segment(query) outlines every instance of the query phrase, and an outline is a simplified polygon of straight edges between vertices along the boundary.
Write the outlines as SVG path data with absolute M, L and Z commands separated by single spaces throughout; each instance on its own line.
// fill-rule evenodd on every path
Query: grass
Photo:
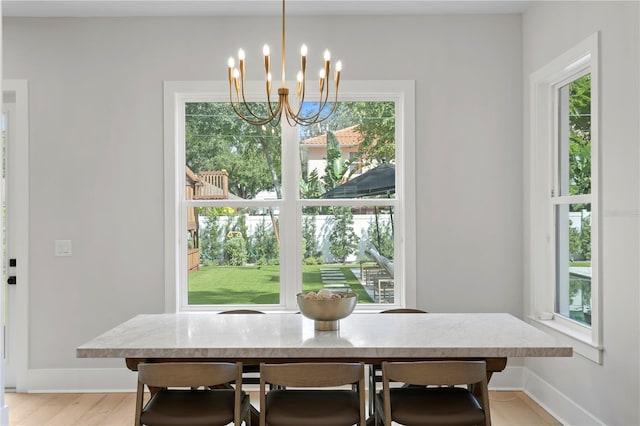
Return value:
M 189 304 L 195 305 L 210 304 L 279 304 L 279 266 L 246 266 L 242 267 L 222 266 L 207 266 L 189 275 L 188 280 L 189 293 L 188 298 Z M 316 291 L 323 288 L 320 269 L 324 267 L 328 267 L 341 269 L 352 290 L 358 294 L 359 303 L 372 303 L 373 301 L 367 293 L 351 270 L 355 265 L 303 265 L 303 290 L 308 291 L 312 290 Z
M 590 267 L 591 265 L 591 261 L 587 260 L 588 261 L 578 261 L 570 262 L 570 266 L 575 267 Z

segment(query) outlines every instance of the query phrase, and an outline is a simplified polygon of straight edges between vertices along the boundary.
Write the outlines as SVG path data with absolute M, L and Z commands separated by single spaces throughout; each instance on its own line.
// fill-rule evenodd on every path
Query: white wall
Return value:
M 29 325 L 29 367 L 35 375 L 38 369 L 58 378 L 79 372 L 70 369 L 123 366 L 122 360 L 75 359 L 75 347 L 139 313 L 164 311 L 162 81 L 167 80 L 226 80 L 226 58 L 243 45 L 249 56 L 249 78 L 260 78 L 260 52 L 264 39 L 277 47 L 280 29 L 278 19 L 232 18 L 4 19 L 5 78 L 28 78 L 30 90 L 31 271 Z M 484 15 L 480 16 L 342 17 L 288 18 L 289 63 L 294 65 L 297 46 L 305 40 L 310 49 L 310 68 L 317 67 L 323 47 L 331 47 L 333 57 L 344 60 L 343 79 L 416 79 L 417 143 L 417 209 L 418 307 L 432 311 L 502 311 L 522 315 L 522 96 L 521 15 Z M 74 256 L 65 258 L 53 256 L 54 239 L 72 239 Z
M 640 166 L 639 91 L 640 11 L 638 2 L 535 2 L 523 17 L 524 87 L 527 93 L 529 75 L 596 31 L 600 31 L 601 84 L 600 89 L 601 103 L 600 118 L 602 221 L 602 303 L 604 349 L 603 364 L 599 365 L 577 355 L 569 359 L 529 359 L 525 364 L 532 374 L 524 385 L 526 389 L 569 424 L 640 425 L 640 351 L 639 347 L 640 317 L 639 268 Z M 525 117 L 528 117 L 529 93 L 525 95 Z M 525 205 L 525 222 L 527 226 L 529 207 Z M 525 177 L 529 160 L 525 149 Z M 525 123 L 525 141 L 528 137 L 529 123 Z M 540 384 L 539 377 L 548 383 Z M 527 281 L 525 295 L 529 294 Z

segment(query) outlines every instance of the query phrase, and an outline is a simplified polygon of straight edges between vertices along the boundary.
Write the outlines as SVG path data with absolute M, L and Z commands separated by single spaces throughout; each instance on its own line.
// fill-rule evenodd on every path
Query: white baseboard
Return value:
M 69 393 L 80 392 L 84 393 L 97 392 L 136 392 L 137 373 L 124 368 L 88 368 L 66 369 L 33 369 L 27 370 L 25 383 L 19 383 L 17 392 L 43 393 Z
M 523 391 L 537 403 L 564 425 L 574 425 L 589 426 L 594 425 L 601 426 L 605 424 L 598 419 L 553 386 L 527 368 L 523 369 L 523 378 L 524 382 Z
M 7 405 L 4 405 L 0 410 L 0 426 L 9 426 L 9 409 Z
M 501 372 L 493 374 L 493 375 L 489 383 L 489 389 L 492 390 L 512 391 L 523 390 L 523 366 L 514 366 L 510 367 L 508 366 Z

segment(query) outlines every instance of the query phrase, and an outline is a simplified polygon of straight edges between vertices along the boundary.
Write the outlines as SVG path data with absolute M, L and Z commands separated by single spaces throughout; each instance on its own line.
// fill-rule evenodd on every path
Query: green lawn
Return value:
M 208 266 L 190 274 L 188 278 L 189 293 L 188 298 L 190 304 L 279 304 L 279 266 L 250 266 L 242 267 L 220 266 Z M 322 289 L 320 267 L 326 267 L 337 268 L 341 269 L 353 291 L 357 293 L 360 303 L 372 303 L 372 300 L 351 271 L 354 265 L 303 265 L 303 291 Z
M 585 261 L 578 261 L 570 262 L 570 265 L 568 266 L 575 267 L 590 267 L 591 265 L 591 261 L 589 260 Z

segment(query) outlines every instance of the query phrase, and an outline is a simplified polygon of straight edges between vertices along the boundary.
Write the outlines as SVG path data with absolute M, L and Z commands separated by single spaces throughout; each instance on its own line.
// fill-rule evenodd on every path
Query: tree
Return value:
M 327 132 L 327 153 L 325 171 L 323 178 L 325 189 L 327 191 L 334 188 L 340 184 L 345 176 L 349 169 L 347 162 L 342 156 L 338 141 L 333 132 Z
M 591 76 L 589 74 L 570 83 L 569 88 L 569 124 L 570 128 L 569 151 L 569 174 L 570 178 L 569 187 L 570 195 L 590 194 L 591 190 Z M 579 211 L 585 209 L 590 210 L 590 205 L 572 205 L 572 211 Z
M 266 190 L 281 191 L 279 178 L 281 171 L 280 129 L 275 127 L 260 127 L 251 125 L 239 119 L 231 109 L 228 103 L 218 102 L 198 102 L 186 104 L 186 144 L 185 148 L 186 164 L 196 173 L 207 170 L 226 170 L 229 174 L 229 191 L 245 199 L 253 199 L 258 192 Z
M 345 263 L 347 257 L 351 254 L 355 252 L 359 239 L 353 230 L 353 215 L 350 207 L 332 207 L 335 220 L 329 236 L 330 245 L 329 250 L 336 260 L 341 263 Z
M 376 213 L 376 218 L 370 221 L 367 231 L 368 236 L 371 243 L 381 255 L 389 259 L 394 259 L 394 238 L 393 231 L 390 221 L 381 221 Z
M 246 241 L 239 231 L 233 231 L 226 235 L 228 236 L 224 244 L 224 255 L 225 263 L 232 266 L 244 266 L 247 262 L 247 252 Z
M 319 256 L 319 252 L 318 247 L 316 233 L 317 229 L 316 224 L 316 215 L 314 214 L 310 215 L 304 214 L 302 234 L 303 240 L 303 247 L 304 251 L 303 255 L 303 259 L 315 258 Z
M 364 137 L 358 148 L 360 160 L 367 163 L 386 161 L 390 162 L 395 160 L 395 103 L 390 101 L 381 102 L 358 101 L 354 102 L 340 102 L 334 114 L 325 121 L 315 125 L 301 128 L 302 137 L 307 138 L 356 125 Z
M 223 247 L 221 241 L 220 242 L 221 231 L 218 220 L 218 215 L 209 213 L 207 217 L 206 225 L 200 230 L 200 263 L 217 265 L 223 262 Z
M 253 233 L 249 239 L 251 255 L 255 258 L 256 263 L 269 265 L 274 264 L 278 264 L 279 260 L 279 247 L 273 231 L 266 221 L 263 217 L 256 227 Z
M 315 168 L 308 176 L 306 180 L 301 178 L 299 183 L 300 187 L 300 197 L 304 199 L 315 199 L 319 198 L 325 192 L 325 188 L 323 183 L 318 176 L 318 172 Z
M 591 245 L 591 230 L 590 217 L 585 217 L 582 221 L 581 231 L 580 236 L 580 252 L 585 260 L 591 260 L 591 252 L 592 254 Z

